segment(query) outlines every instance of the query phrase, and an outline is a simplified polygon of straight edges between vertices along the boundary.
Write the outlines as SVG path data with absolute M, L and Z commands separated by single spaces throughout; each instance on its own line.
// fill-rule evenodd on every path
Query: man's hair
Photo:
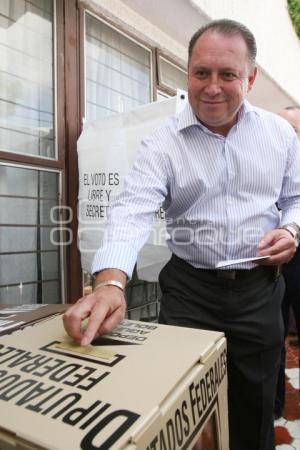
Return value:
M 254 67 L 255 63 L 257 50 L 255 38 L 252 32 L 244 25 L 236 21 L 228 19 L 221 19 L 219 20 L 214 20 L 203 26 L 197 31 L 193 35 L 189 43 L 188 52 L 188 63 L 190 61 L 194 47 L 200 36 L 207 31 L 215 31 L 220 34 L 226 36 L 233 36 L 238 35 L 242 37 L 245 42 L 247 46 L 248 51 L 248 55 L 250 70 Z
M 291 110 L 300 109 L 300 106 L 298 105 L 294 106 L 288 106 L 283 109 L 287 110 Z

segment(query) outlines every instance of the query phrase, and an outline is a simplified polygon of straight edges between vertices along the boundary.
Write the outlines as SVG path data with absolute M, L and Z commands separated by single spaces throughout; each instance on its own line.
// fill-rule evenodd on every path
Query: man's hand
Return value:
M 258 256 L 263 256 L 270 255 L 270 258 L 256 261 L 257 264 L 266 265 L 278 265 L 286 263 L 290 261 L 293 257 L 296 251 L 296 245 L 294 239 L 288 231 L 284 229 L 276 229 L 267 233 L 260 242 L 258 246 Z
M 67 333 L 79 344 L 84 346 L 89 344 L 96 336 L 104 334 L 110 331 L 122 321 L 124 317 L 126 309 L 126 302 L 123 292 L 117 287 L 111 285 L 102 287 L 85 297 L 81 298 L 71 307 L 66 311 L 63 317 L 64 326 Z M 82 322 L 89 317 L 87 328 L 83 331 L 82 327 Z

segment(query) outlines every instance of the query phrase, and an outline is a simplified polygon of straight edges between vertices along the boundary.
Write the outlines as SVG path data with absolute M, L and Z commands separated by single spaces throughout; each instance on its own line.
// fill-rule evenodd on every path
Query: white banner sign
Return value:
M 90 272 L 94 254 L 101 245 L 104 227 L 106 222 L 108 209 L 115 197 L 122 191 L 124 180 L 133 164 L 142 139 L 163 123 L 166 118 L 182 109 L 186 101 L 186 94 L 182 91 L 175 97 L 162 101 L 140 106 L 127 113 L 117 114 L 94 122 L 86 123 L 77 145 L 79 173 L 78 218 L 78 246 L 81 253 L 82 270 Z M 156 281 L 160 270 L 170 257 L 170 253 L 165 241 L 165 229 L 164 212 L 161 207 L 155 216 L 154 226 L 147 242 L 139 254 L 137 264 L 139 278 L 148 281 Z

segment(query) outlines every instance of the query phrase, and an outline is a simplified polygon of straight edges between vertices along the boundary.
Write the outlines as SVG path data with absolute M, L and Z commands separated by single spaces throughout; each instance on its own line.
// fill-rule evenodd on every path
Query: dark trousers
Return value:
M 284 288 L 284 282 L 281 276 L 277 281 L 270 275 L 272 268 L 262 266 L 250 271 L 240 271 L 241 278 L 233 279 L 220 278 L 217 271 L 197 269 L 174 255 L 160 273 L 160 284 L 162 291 L 160 323 L 221 331 L 225 332 L 227 340 L 228 375 L 228 395 L 230 450 L 275 450 L 274 436 L 273 411 L 280 353 L 283 337 L 283 327 L 280 309 Z
M 282 313 L 284 325 L 284 338 L 286 338 L 288 334 L 289 322 L 289 316 L 290 308 L 292 307 L 294 312 L 298 338 L 300 342 L 300 246 L 292 262 L 284 266 L 283 271 L 286 287 L 286 288 L 282 304 Z M 283 342 L 281 353 L 281 356 L 276 395 L 275 406 L 274 411 L 276 415 L 281 416 L 284 409 L 285 401 L 285 365 L 286 355 L 285 346 Z

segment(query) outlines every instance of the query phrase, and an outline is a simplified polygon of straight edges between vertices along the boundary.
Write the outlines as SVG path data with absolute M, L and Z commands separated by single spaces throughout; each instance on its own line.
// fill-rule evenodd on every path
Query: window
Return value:
M 157 51 L 157 66 L 158 84 L 161 89 L 173 94 L 173 96 L 177 89 L 187 90 L 187 72 L 182 68 L 170 60 L 163 56 Z
M 30 168 L 32 169 L 2 164 L 0 168 L 0 303 L 59 303 L 61 299 L 60 264 L 60 247 L 55 244 L 59 238 L 53 231 L 58 221 L 59 187 L 59 173 Z
M 60 303 L 64 300 L 62 277 L 62 255 L 60 243 L 61 233 L 58 222 L 59 206 L 61 202 L 61 178 L 63 174 L 63 165 L 58 159 L 56 128 L 55 98 L 56 94 L 55 60 L 56 4 L 54 0 L 1 0 L 0 5 L 0 156 L 1 160 L 0 165 L 0 303 Z
M 53 43 L 53 2 L 49 0 L 1 0 L 0 5 L 0 127 L 0 149 L 11 152 L 25 154 L 36 155 L 49 158 L 55 158 L 54 113 Z
M 149 50 L 144 48 L 99 20 L 88 14 L 86 14 L 85 64 L 86 76 L 85 80 L 86 84 L 86 119 L 93 120 L 116 113 L 125 112 L 141 104 L 148 103 L 151 99 L 151 54 Z

